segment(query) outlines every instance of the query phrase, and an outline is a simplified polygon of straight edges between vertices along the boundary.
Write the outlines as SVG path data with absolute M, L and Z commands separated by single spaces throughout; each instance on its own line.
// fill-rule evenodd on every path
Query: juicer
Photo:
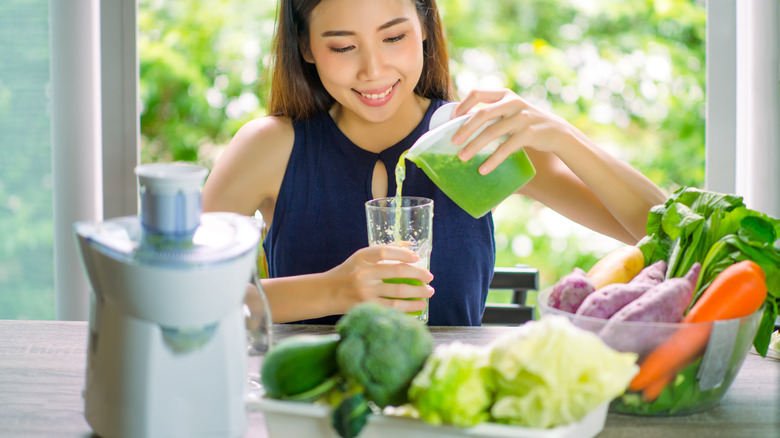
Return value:
M 208 171 L 202 166 L 175 163 L 142 165 L 135 169 L 140 184 L 141 214 L 98 222 L 78 222 L 73 226 L 77 244 L 92 289 L 85 390 L 85 417 L 94 431 L 102 437 L 238 437 L 244 434 L 247 422 L 245 404 L 247 342 L 243 306 L 248 284 L 253 277 L 260 232 L 250 218 L 232 213 L 202 213 L 200 188 Z

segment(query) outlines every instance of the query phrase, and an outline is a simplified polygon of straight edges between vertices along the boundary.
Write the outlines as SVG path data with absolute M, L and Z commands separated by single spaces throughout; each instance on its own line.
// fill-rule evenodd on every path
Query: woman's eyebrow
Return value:
M 347 36 L 351 36 L 355 34 L 355 32 L 347 30 L 329 30 L 331 31 L 326 31 L 321 34 L 322 37 L 330 37 Z M 389 21 L 379 26 L 378 30 L 384 30 L 404 22 L 409 21 L 409 18 L 405 17 L 400 17 Z

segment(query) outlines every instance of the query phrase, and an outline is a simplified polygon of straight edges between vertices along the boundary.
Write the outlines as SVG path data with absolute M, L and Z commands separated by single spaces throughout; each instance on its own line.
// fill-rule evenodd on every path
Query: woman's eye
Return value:
M 351 50 L 355 46 L 346 46 L 344 47 L 334 47 L 330 50 L 336 53 L 345 53 Z
M 391 43 L 399 42 L 400 41 L 406 37 L 406 34 L 400 34 L 400 35 L 392 37 L 385 39 L 386 42 Z

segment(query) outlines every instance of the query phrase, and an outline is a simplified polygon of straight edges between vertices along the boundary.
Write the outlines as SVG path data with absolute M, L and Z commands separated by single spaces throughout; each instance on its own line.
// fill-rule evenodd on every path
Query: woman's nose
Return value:
M 370 47 L 364 49 L 361 53 L 361 62 L 360 71 L 361 79 L 373 79 L 379 77 L 381 74 L 383 62 L 380 52 L 377 48 Z

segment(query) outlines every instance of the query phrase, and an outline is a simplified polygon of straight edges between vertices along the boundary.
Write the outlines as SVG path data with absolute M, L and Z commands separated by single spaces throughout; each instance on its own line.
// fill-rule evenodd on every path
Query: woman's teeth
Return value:
M 366 98 L 371 99 L 380 99 L 386 97 L 392 90 L 393 86 L 390 86 L 387 90 L 382 93 L 378 94 L 367 94 L 360 92 L 361 95 Z

